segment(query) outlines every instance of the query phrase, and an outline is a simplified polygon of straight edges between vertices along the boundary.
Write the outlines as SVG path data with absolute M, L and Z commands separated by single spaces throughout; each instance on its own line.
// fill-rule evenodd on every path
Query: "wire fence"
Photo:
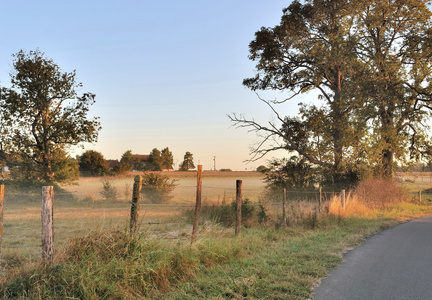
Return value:
M 54 244 L 61 246 L 66 245 L 68 240 L 72 238 L 86 235 L 90 230 L 108 230 L 114 228 L 128 228 L 131 215 L 131 201 L 133 192 L 132 179 L 113 186 L 116 196 L 110 200 L 103 200 L 102 185 L 99 181 L 84 191 L 74 191 L 75 187 L 54 192 L 52 207 Z M 6 189 L 4 195 L 4 217 L 2 221 L 2 252 L 11 253 L 20 252 L 22 256 L 37 257 L 42 253 L 41 226 L 43 219 L 43 212 L 41 203 L 42 193 L 26 193 L 13 189 Z M 147 226 L 161 225 L 166 227 L 156 229 L 173 233 L 184 230 L 185 221 L 178 221 L 178 217 L 185 216 L 194 209 L 197 190 L 197 185 L 193 184 L 195 179 L 179 180 L 167 203 L 149 203 L 145 197 L 141 196 L 139 212 L 139 223 L 145 232 Z M 243 182 L 242 193 L 243 200 L 247 200 L 250 206 L 265 205 L 277 215 L 281 215 L 284 206 L 282 190 L 270 191 L 266 189 L 260 178 L 245 178 Z M 237 196 L 236 181 L 232 178 L 204 178 L 202 185 L 202 207 L 207 208 L 219 205 L 234 205 Z M 320 205 L 339 193 L 335 191 L 305 190 L 286 190 L 286 203 L 302 200 L 310 201 L 313 210 L 320 210 Z

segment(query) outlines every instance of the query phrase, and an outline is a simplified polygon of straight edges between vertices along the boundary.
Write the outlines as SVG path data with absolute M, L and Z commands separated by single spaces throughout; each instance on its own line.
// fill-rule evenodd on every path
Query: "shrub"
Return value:
M 167 201 L 172 198 L 171 193 L 176 186 L 175 182 L 178 180 L 171 179 L 167 176 L 159 173 L 149 172 L 144 172 L 142 183 L 142 192 L 146 198 L 149 202 L 154 203 L 162 203 Z
M 229 227 L 236 223 L 236 202 L 234 201 L 229 205 L 224 204 L 220 205 L 204 206 L 202 209 L 201 214 L 203 218 L 213 221 L 227 227 Z M 242 222 L 245 226 L 249 226 L 252 219 L 253 219 L 254 215 L 255 208 L 247 198 L 242 201 L 241 214 L 242 212 Z
M 354 196 L 358 202 L 370 208 L 381 208 L 386 206 L 408 201 L 408 193 L 393 181 L 389 179 L 368 179 L 360 182 L 357 186 L 354 191 Z
M 102 197 L 106 200 L 116 200 L 117 198 L 117 189 L 113 186 L 113 182 L 109 180 L 102 180 L 102 189 L 100 193 Z

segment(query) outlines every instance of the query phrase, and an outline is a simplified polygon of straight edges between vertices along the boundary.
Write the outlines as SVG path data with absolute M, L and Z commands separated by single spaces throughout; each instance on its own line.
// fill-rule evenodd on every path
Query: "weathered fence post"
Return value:
M 419 203 L 422 204 L 422 194 L 421 189 L 418 193 L 419 197 Z
M 3 232 L 3 219 L 4 201 L 4 185 L 0 185 L 0 259 L 1 257 L 2 252 L 1 249 Z
M 342 189 L 341 194 L 341 201 L 342 209 L 345 210 L 345 189 Z
M 237 237 L 240 233 L 241 229 L 241 217 L 242 195 L 242 180 L 236 180 L 236 219 L 235 234 Z
M 54 193 L 53 186 L 42 186 L 42 208 L 41 212 L 42 222 L 42 233 L 41 231 L 42 239 L 42 260 L 51 260 L 53 256 L 54 233 L 53 222 L 53 205 Z
M 318 212 L 321 213 L 322 197 L 322 188 L 323 187 L 319 186 L 319 192 L 318 207 Z
M 283 192 L 282 207 L 282 220 L 283 226 L 287 226 L 286 211 L 286 204 L 287 196 L 287 192 L 286 188 L 283 188 Z
M 196 197 L 196 201 L 194 219 L 192 232 L 191 243 L 193 243 L 196 238 L 198 229 L 199 218 L 201 207 L 201 200 L 202 180 L 202 165 L 198 165 L 197 168 L 197 184 Z
M 136 231 L 137 227 L 138 220 L 139 214 L 139 203 L 142 185 L 142 178 L 140 175 L 136 175 L 134 179 L 133 191 L 131 207 L 130 224 L 130 231 L 131 233 Z

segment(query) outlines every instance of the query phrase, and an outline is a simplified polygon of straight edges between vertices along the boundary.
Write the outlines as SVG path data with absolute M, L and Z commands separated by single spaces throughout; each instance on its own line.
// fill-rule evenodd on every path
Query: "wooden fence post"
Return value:
M 1 249 L 3 232 L 3 220 L 4 202 L 4 185 L 0 185 L 0 259 L 1 257 L 2 252 Z
M 201 200 L 202 180 L 202 165 L 198 165 L 197 168 L 197 184 L 196 197 L 196 201 L 193 226 L 192 232 L 191 243 L 193 243 L 197 236 L 198 226 L 200 213 L 201 207 Z
M 419 197 L 419 203 L 422 204 L 422 194 L 421 189 L 418 193 Z
M 283 192 L 282 207 L 282 220 L 283 226 L 287 226 L 286 211 L 286 204 L 287 196 L 287 192 L 286 188 L 283 188 Z
M 318 207 L 318 212 L 321 213 L 322 197 L 322 188 L 323 187 L 319 186 L 319 192 Z
M 241 217 L 242 195 L 242 180 L 236 180 L 236 221 L 235 232 L 235 236 L 237 236 L 240 234 L 241 228 Z
M 342 209 L 345 210 L 345 189 L 342 189 L 341 194 L 341 201 Z
M 42 186 L 42 208 L 41 212 L 42 222 L 42 260 L 51 260 L 53 256 L 54 233 L 53 222 L 53 205 L 54 193 L 53 186 Z
M 137 227 L 138 220 L 139 214 L 139 203 L 142 185 L 142 176 L 138 175 L 134 177 L 133 193 L 132 198 L 131 208 L 130 223 L 130 231 L 131 233 L 136 231 Z

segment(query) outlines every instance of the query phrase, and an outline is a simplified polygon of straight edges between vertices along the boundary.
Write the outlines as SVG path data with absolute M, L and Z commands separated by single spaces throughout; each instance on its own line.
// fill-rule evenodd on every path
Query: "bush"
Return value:
M 117 200 L 117 190 L 113 185 L 112 181 L 108 180 L 103 180 L 102 183 L 102 189 L 100 193 L 102 197 L 106 200 Z
M 144 172 L 142 183 L 142 192 L 148 201 L 152 203 L 162 203 L 167 201 L 172 198 L 171 193 L 176 186 L 175 182 L 178 180 L 171 179 L 167 176 L 159 173 L 149 172 Z
M 409 198 L 407 192 L 398 185 L 393 181 L 389 179 L 368 179 L 360 182 L 357 186 L 354 191 L 354 196 L 358 202 L 370 208 L 381 208 L 386 206 L 408 201 Z
M 213 221 L 227 227 L 233 226 L 236 221 L 236 202 L 234 201 L 229 205 L 215 205 L 202 208 L 201 214 L 203 218 Z M 251 221 L 254 216 L 255 207 L 250 203 L 249 199 L 245 198 L 242 202 L 241 210 L 242 218 L 242 222 L 245 226 L 249 226 Z

